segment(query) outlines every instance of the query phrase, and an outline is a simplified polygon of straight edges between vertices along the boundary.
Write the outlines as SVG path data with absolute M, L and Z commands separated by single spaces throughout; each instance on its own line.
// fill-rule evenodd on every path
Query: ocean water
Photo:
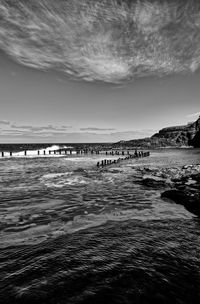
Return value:
M 149 167 L 178 167 L 183 165 L 200 163 L 200 150 L 196 149 L 153 150 L 149 158 L 133 159 L 101 169 L 96 168 L 96 162 L 106 157 L 102 155 L 78 155 L 37 156 L 33 150 L 26 158 L 22 152 L 17 152 L 13 158 L 6 157 L 0 159 L 0 303 L 58 304 L 83 303 L 184 303 L 200 303 L 200 220 L 181 206 L 160 198 L 161 189 L 147 188 L 139 182 L 142 176 L 138 168 Z M 112 155 L 105 158 L 111 159 Z

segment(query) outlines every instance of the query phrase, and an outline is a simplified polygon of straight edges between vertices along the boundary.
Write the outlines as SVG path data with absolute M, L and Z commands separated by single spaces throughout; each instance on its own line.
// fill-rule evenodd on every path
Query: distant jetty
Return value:
M 134 153 L 129 153 L 131 152 L 127 151 L 127 155 L 128 156 L 124 156 L 125 155 L 124 151 L 121 152 L 121 156 L 122 154 L 124 157 L 120 157 L 116 159 L 104 159 L 100 161 L 97 162 L 97 167 L 104 167 L 109 165 L 121 163 L 122 161 L 129 160 L 135 158 L 141 158 L 150 156 L 150 152 L 148 151 L 138 151 L 136 149 Z M 120 153 L 119 151 L 115 151 L 116 156 L 117 155 L 120 155 Z M 114 155 L 112 150 L 112 152 L 110 152 L 111 155 Z M 106 150 L 106 155 L 108 155 L 109 154 Z
M 44 150 L 46 149 L 32 151 L 28 150 L 21 151 L 20 153 L 15 152 L 11 151 L 2 151 L 0 152 L 0 156 L 1 158 L 8 157 L 15 157 L 19 156 L 23 157 L 32 156 L 44 156 L 69 155 L 73 156 L 90 155 L 99 155 L 122 156 L 122 158 L 119 157 L 118 160 L 113 160 L 111 161 L 106 159 L 101 162 L 97 163 L 97 166 L 102 166 L 118 162 L 118 161 L 132 158 L 136 157 L 145 157 L 150 155 L 150 151 L 139 151 L 135 150 L 135 152 L 131 154 L 129 150 L 104 150 L 85 148 L 87 149 L 76 149 L 76 150 L 72 148 L 58 148 L 60 149 L 56 149 L 50 150 L 52 149 Z

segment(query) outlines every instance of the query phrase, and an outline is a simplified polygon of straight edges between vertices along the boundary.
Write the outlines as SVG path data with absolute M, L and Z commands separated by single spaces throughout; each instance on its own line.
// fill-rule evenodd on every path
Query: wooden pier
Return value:
M 148 151 L 138 151 L 136 150 L 134 154 L 132 154 L 128 153 L 128 156 L 124 157 L 120 157 L 117 159 L 105 159 L 97 162 L 96 166 L 99 167 L 105 167 L 105 166 L 119 163 L 123 161 L 132 159 L 137 158 L 141 158 L 150 156 L 150 152 Z M 121 155 L 124 155 L 123 150 Z M 112 155 L 114 155 L 113 153 Z M 119 155 L 118 153 L 117 155 Z
M 123 156 L 123 160 L 124 159 L 136 157 L 143 157 L 148 156 L 150 155 L 146 155 L 150 152 L 137 151 L 136 149 L 133 155 L 129 150 L 109 150 L 103 151 L 99 150 L 85 149 L 77 150 L 62 148 L 63 149 L 51 150 L 36 150 L 34 155 L 43 156 L 52 155 L 98 155 Z M 30 154 L 28 150 L 27 152 L 26 150 L 24 151 L 17 152 L 9 151 L 4 151 L 0 152 L 0 156 L 1 158 L 8 157 L 13 157 L 18 156 L 14 154 L 17 153 L 21 153 L 21 156 L 33 156 L 33 154 Z M 106 161 L 106 166 L 107 164 L 107 159 Z M 104 164 L 105 166 L 105 161 Z

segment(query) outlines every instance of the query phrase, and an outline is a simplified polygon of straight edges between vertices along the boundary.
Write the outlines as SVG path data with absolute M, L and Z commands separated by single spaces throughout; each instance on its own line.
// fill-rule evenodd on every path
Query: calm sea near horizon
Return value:
M 132 159 L 113 166 L 109 166 L 102 170 L 96 168 L 96 162 L 106 157 L 101 155 L 45 156 L 39 157 L 35 155 L 23 157 L 23 152 L 12 158 L 8 157 L 0 158 L 0 303 L 57 304 L 75 304 L 156 303 L 200 303 L 200 222 L 197 217 L 185 210 L 183 206 L 161 199 L 162 188 L 156 189 L 146 187 L 140 183 L 143 174 L 137 168 L 150 167 L 157 168 L 181 166 L 200 163 L 200 149 L 163 149 L 151 151 L 151 157 L 140 159 Z

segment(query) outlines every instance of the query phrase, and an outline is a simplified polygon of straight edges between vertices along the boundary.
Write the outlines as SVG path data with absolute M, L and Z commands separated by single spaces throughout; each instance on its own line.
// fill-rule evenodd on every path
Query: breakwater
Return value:
M 18 152 L 8 151 L 1 151 L 0 154 L 0 158 L 9 157 L 15 157 L 19 156 L 24 157 L 29 156 L 33 156 L 62 155 L 110 155 L 114 156 L 115 155 L 123 156 L 128 155 L 126 156 L 130 158 L 134 156 L 135 157 L 140 157 L 147 156 L 147 152 L 140 151 L 140 152 L 135 151 L 134 155 L 128 150 L 109 150 L 89 149 L 74 149 L 64 148 L 60 148 L 58 149 L 51 149 L 31 150 L 26 150 Z
M 134 159 L 132 158 L 146 157 L 150 156 L 150 152 L 148 151 L 138 151 L 136 150 L 133 155 L 129 153 L 131 152 L 127 151 L 127 156 L 125 157 L 120 157 L 117 159 L 105 159 L 97 162 L 97 167 L 102 167 L 113 164 L 116 164 L 122 161 L 127 160 Z M 122 150 L 121 155 L 125 155 L 123 151 Z M 112 155 L 114 155 L 112 150 L 110 153 Z M 119 153 L 121 152 L 117 151 L 115 152 Z M 108 152 L 106 152 L 106 155 L 108 155 Z M 120 155 L 120 154 L 116 154 L 116 155 Z

